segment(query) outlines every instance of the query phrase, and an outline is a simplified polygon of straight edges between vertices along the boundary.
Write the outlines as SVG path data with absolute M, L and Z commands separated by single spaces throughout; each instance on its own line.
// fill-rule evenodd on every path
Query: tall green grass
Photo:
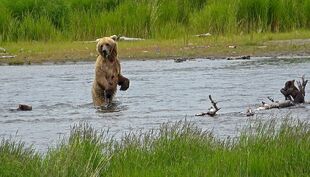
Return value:
M 48 0 L 0 0 L 0 41 L 61 40 L 92 40 L 97 37 L 115 34 L 119 34 L 147 38 L 162 38 L 166 39 L 177 38 L 181 38 L 187 35 L 210 32 L 214 34 L 229 34 L 271 32 L 288 32 L 297 29 L 310 29 L 310 0 L 156 0 L 152 1 L 140 0 L 56 0 L 52 1 Z
M 238 138 L 217 139 L 211 132 L 203 131 L 191 123 L 183 122 L 162 125 L 160 129 L 147 132 L 136 132 L 125 135 L 120 139 L 109 138 L 109 134 L 95 131 L 91 126 L 83 124 L 73 127 L 69 139 L 63 141 L 56 147 L 51 149 L 44 155 L 38 154 L 31 148 L 25 147 L 23 143 L 4 139 L 0 144 L 0 176 L 117 176 L 265 176 L 310 176 L 310 155 L 309 151 L 310 145 L 310 124 L 306 122 L 298 122 L 291 120 L 287 120 L 280 123 L 272 120 L 264 123 L 260 121 L 250 124 L 243 130 Z

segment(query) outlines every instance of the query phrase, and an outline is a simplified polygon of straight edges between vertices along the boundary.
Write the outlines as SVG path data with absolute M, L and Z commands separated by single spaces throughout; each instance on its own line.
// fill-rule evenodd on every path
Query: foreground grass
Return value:
M 243 55 L 260 56 L 295 55 L 310 55 L 309 51 L 310 45 L 310 31 L 295 31 L 287 33 L 256 33 L 245 35 L 232 35 L 220 36 L 214 35 L 209 37 L 203 38 L 192 36 L 185 36 L 182 38 L 170 40 L 151 39 L 143 41 L 128 42 L 124 41 L 119 42 L 119 55 L 120 59 L 162 59 L 182 57 L 192 57 L 214 58 L 222 57 Z M 79 41 L 80 42 L 8 42 L 0 43 L 0 47 L 4 47 L 7 51 L 6 55 L 15 55 L 15 58 L 5 59 L 0 59 L 0 64 L 27 64 L 49 62 L 58 63 L 72 61 L 72 62 L 81 61 L 95 61 L 97 54 L 95 47 L 95 43 Z M 228 45 L 234 45 L 238 48 L 233 49 L 229 48 Z M 300 41 L 295 39 L 301 39 Z
M 239 138 L 229 138 L 222 140 L 214 137 L 211 132 L 206 132 L 187 122 L 180 122 L 173 124 L 163 124 L 159 130 L 155 130 L 144 133 L 131 133 L 124 136 L 121 140 L 109 139 L 106 133 L 99 133 L 86 124 L 73 127 L 69 139 L 60 143 L 58 147 L 49 150 L 45 155 L 37 154 L 33 149 L 25 147 L 22 143 L 3 140 L 0 145 L 0 176 L 116 176 L 300 176 L 310 176 L 310 170 L 310 123 L 304 122 L 284 121 L 279 125 L 273 120 L 266 123 L 256 123 L 243 130 Z

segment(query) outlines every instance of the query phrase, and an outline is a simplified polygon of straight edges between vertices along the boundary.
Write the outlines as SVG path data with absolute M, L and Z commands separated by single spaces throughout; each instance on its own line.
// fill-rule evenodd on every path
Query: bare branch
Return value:
M 301 82 L 299 81 L 297 81 L 298 88 L 300 92 L 301 92 L 304 97 L 305 95 L 305 88 L 307 84 L 308 80 L 305 80 L 305 76 L 304 74 L 301 78 Z
M 275 102 L 273 98 L 269 96 L 267 97 L 271 102 Z
M 218 108 L 216 104 L 218 103 L 216 102 L 212 99 L 211 95 L 209 95 L 209 98 L 213 106 L 214 107 L 209 108 L 209 111 L 207 113 L 208 115 L 213 116 L 217 113 L 216 112 L 220 110 L 220 108 Z

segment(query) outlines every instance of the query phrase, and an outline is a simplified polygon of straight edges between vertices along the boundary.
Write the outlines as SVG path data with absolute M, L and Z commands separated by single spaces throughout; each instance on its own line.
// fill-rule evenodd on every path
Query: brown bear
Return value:
M 284 95 L 286 100 L 290 100 L 294 102 L 295 103 L 304 103 L 304 96 L 295 85 L 295 80 L 290 80 L 285 83 L 285 87 L 280 90 L 280 92 Z
M 108 105 L 112 100 L 115 94 L 117 89 L 117 85 L 121 85 L 120 90 L 127 90 L 129 87 L 129 79 L 121 75 L 121 66 L 117 56 L 117 45 L 116 41 L 118 36 L 114 36 L 97 39 L 97 48 L 98 56 L 95 65 L 95 78 L 93 83 L 92 92 L 93 104 L 96 106 L 101 106 Z

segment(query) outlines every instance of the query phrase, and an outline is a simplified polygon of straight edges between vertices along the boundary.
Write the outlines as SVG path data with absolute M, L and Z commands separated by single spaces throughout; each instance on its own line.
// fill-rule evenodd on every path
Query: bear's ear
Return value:
M 109 37 L 111 38 L 115 41 L 118 41 L 120 37 L 120 34 L 119 36 L 115 35 L 113 35 Z
M 94 41 L 98 43 L 102 38 L 98 38 Z
M 295 80 L 291 80 L 290 83 L 291 86 L 294 86 L 295 84 Z

